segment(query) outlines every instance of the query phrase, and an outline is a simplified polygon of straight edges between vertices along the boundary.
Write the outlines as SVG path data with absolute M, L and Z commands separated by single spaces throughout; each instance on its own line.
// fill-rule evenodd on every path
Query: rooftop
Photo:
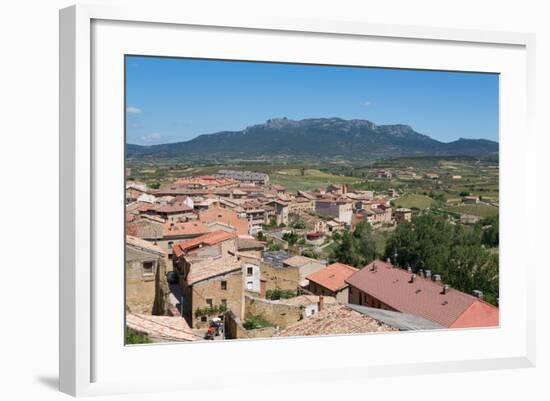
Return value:
M 357 334 L 373 332 L 384 332 L 395 331 L 395 329 L 372 318 L 355 311 L 348 307 L 338 304 L 334 304 L 309 317 L 299 321 L 289 326 L 278 334 L 281 336 L 297 336 L 320 335 L 351 334 Z
M 323 264 L 323 262 L 319 261 L 319 260 L 303 256 L 297 255 L 284 260 L 284 264 L 293 267 L 298 267 L 303 266 L 310 263 L 319 263 Z
M 386 262 L 376 260 L 346 279 L 347 283 L 379 300 L 390 307 L 398 311 L 415 315 L 429 320 L 445 327 L 484 327 L 497 326 L 499 322 L 499 312 L 498 308 L 483 301 L 476 297 L 451 288 L 443 292 L 443 283 L 418 276 L 413 280 L 410 272 Z
M 174 254 L 178 257 L 183 254 L 194 248 L 201 246 L 212 246 L 225 241 L 230 240 L 235 238 L 235 234 L 220 230 L 218 230 L 213 232 L 194 238 L 187 240 L 182 241 L 174 245 L 173 248 Z
M 351 304 L 347 304 L 348 307 L 360 313 L 371 317 L 397 329 L 405 331 L 410 330 L 420 330 L 441 329 L 445 327 L 423 318 L 410 314 L 363 306 Z
M 229 273 L 234 271 L 238 271 L 242 269 L 242 264 L 235 256 L 222 256 L 224 257 L 202 258 L 196 260 L 191 263 L 189 274 L 187 276 L 186 280 L 189 285 L 191 285 L 210 278 Z
M 186 320 L 180 317 L 147 315 L 128 313 L 126 317 L 126 323 L 128 327 L 141 333 L 145 333 L 150 337 L 160 340 L 169 341 L 196 341 L 202 339 L 193 333 Z
M 277 268 L 282 268 L 284 267 L 283 262 L 288 259 L 290 255 L 285 251 L 267 251 L 269 252 L 264 252 L 262 260 L 265 263 Z
M 344 281 L 358 271 L 358 269 L 348 265 L 340 263 L 334 263 L 318 271 L 311 274 L 306 277 L 309 281 L 313 282 L 334 292 L 338 291 L 348 286 L 348 284 Z
M 165 254 L 162 248 L 150 242 L 140 238 L 129 235 L 126 235 L 126 244 L 142 250 L 155 253 L 161 256 Z

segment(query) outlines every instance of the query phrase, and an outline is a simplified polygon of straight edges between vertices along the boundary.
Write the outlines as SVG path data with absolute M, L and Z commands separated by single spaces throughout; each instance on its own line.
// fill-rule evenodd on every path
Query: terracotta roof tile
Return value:
M 411 283 L 411 273 L 405 270 L 382 261 L 376 260 L 346 279 L 346 282 L 398 311 L 415 315 L 429 320 L 446 327 L 474 327 L 489 327 L 498 324 L 498 308 L 480 300 L 473 296 L 451 288 L 443 294 L 443 284 L 426 278 L 418 277 Z M 483 303 L 483 307 L 472 305 Z M 467 326 L 460 326 L 467 323 Z
M 173 246 L 173 250 L 177 257 L 183 253 L 187 252 L 192 249 L 202 245 L 209 246 L 215 245 L 228 240 L 235 239 L 235 234 L 220 230 L 218 230 L 198 237 L 182 241 L 181 241 Z
M 289 326 L 278 334 L 281 336 L 297 336 L 320 335 L 351 334 L 356 334 L 374 332 L 382 332 L 395 331 L 395 329 L 369 317 L 340 304 L 334 304 L 311 316 Z
M 338 291 L 349 285 L 344 281 L 358 271 L 358 269 L 348 265 L 340 263 L 335 263 L 330 265 L 329 265 L 322 269 L 307 276 L 306 278 L 311 281 L 334 292 Z

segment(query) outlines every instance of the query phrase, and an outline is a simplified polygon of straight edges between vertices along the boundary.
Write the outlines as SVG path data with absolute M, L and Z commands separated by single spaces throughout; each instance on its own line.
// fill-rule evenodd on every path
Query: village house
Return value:
M 293 256 L 283 261 L 283 266 L 287 267 L 296 268 L 298 271 L 298 284 L 303 287 L 307 287 L 308 283 L 306 279 L 309 275 L 318 271 L 326 267 L 326 262 L 319 260 L 303 256 L 297 255 L 298 256 Z
M 333 218 L 347 225 L 351 225 L 353 212 L 352 209 L 352 203 L 348 201 L 340 200 L 329 200 L 324 199 L 320 200 L 316 200 L 315 205 L 315 212 L 320 215 Z
M 479 203 L 479 198 L 476 196 L 465 196 L 462 198 L 462 202 L 465 204 L 475 204 Z
M 170 184 L 170 188 L 178 189 L 197 189 L 201 190 L 208 189 L 208 190 L 224 188 L 229 188 L 237 185 L 237 181 L 232 179 L 223 177 L 203 176 L 192 176 L 190 177 L 184 177 L 177 180 Z
M 353 219 L 353 224 L 355 225 L 362 221 L 366 221 L 375 226 L 383 224 L 390 224 L 392 221 L 392 209 L 393 208 L 381 205 L 376 206 L 368 208 L 361 210 L 354 214 Z
M 305 319 L 316 314 L 324 307 L 331 306 L 337 302 L 335 298 L 330 296 L 308 295 L 300 295 L 295 297 L 284 299 L 279 300 L 279 304 L 296 307 L 300 309 L 301 313 L 300 314 L 301 319 Z
M 264 173 L 248 171 L 222 170 L 219 170 L 215 176 L 216 177 L 230 179 L 238 181 L 242 183 L 251 183 L 256 185 L 265 186 L 269 184 L 269 175 Z
M 344 304 L 348 303 L 349 295 L 349 285 L 345 280 L 358 271 L 358 269 L 348 265 L 340 263 L 334 263 L 312 273 L 307 276 L 308 284 L 307 289 L 314 294 L 318 295 L 334 297 L 339 302 Z
M 217 207 L 213 207 L 206 210 L 200 212 L 198 216 L 199 221 L 207 223 L 217 222 L 224 223 L 234 228 L 234 229 L 238 235 L 246 235 L 250 233 L 250 228 L 249 221 L 246 217 L 242 217 L 236 212 L 227 208 Z
M 272 216 L 268 216 L 268 218 L 271 222 L 271 218 L 273 218 L 278 226 L 282 224 L 287 225 L 289 221 L 289 207 L 288 203 L 277 200 L 274 200 L 266 203 L 266 205 L 273 207 L 274 212 Z
M 384 179 L 391 180 L 393 176 L 393 173 L 389 170 L 379 170 L 375 172 L 375 176 L 378 178 Z
M 460 217 L 460 220 L 461 224 L 472 225 L 478 223 L 481 219 L 481 217 L 473 215 L 466 214 L 462 214 Z
M 266 291 L 273 290 L 296 291 L 299 285 L 299 269 L 296 267 L 284 264 L 284 261 L 290 258 L 290 255 L 285 251 L 268 251 L 263 253 L 262 258 L 260 263 L 261 275 L 265 281 Z
M 439 178 L 439 174 L 433 173 L 426 173 L 425 176 L 426 178 L 434 180 L 434 179 L 438 179 Z
M 174 271 L 178 273 L 180 287 L 183 295 L 182 304 L 182 314 L 192 328 L 202 328 L 208 325 L 209 319 L 230 309 L 237 317 L 242 318 L 244 314 L 244 278 L 247 273 L 246 268 L 237 255 L 237 243 L 235 234 L 222 231 L 217 231 L 196 238 L 180 242 L 173 247 L 173 256 Z
M 349 303 L 381 309 L 411 314 L 433 322 L 447 328 L 486 327 L 499 326 L 499 308 L 483 301 L 482 294 L 478 291 L 476 296 L 467 294 L 452 288 L 442 283 L 440 277 L 436 275 L 432 276 L 429 270 L 425 274 L 416 274 L 386 262 L 375 260 L 345 280 L 349 285 Z
M 163 226 L 163 236 L 155 241 L 158 245 L 167 251 L 169 257 L 172 257 L 173 246 L 179 241 L 198 237 L 206 234 L 211 231 L 209 227 L 205 222 L 198 220 L 190 220 L 192 221 L 174 222 L 166 222 Z
M 393 217 L 396 223 L 401 223 L 399 222 L 405 221 L 410 222 L 412 218 L 412 213 L 411 209 L 405 208 L 398 208 L 394 210 Z
M 126 303 L 127 308 L 132 312 L 146 314 L 165 314 L 166 306 L 167 289 L 162 287 L 164 283 L 164 276 L 166 273 L 166 254 L 163 249 L 143 239 L 127 235 L 126 238 L 126 267 L 125 271 Z
M 263 225 L 268 223 L 267 213 L 263 205 L 257 200 L 252 199 L 246 201 L 241 204 L 249 224 L 249 234 L 254 235 L 261 231 L 262 231 Z
M 325 192 L 337 195 L 343 195 L 347 193 L 347 185 L 345 184 L 330 184 L 326 187 Z
M 135 216 L 127 213 L 126 234 L 153 242 L 157 242 L 163 238 L 164 220 L 156 216 L 142 215 Z
M 295 196 L 291 201 L 288 206 L 288 210 L 289 214 L 296 214 L 302 212 L 308 212 L 314 210 L 314 201 L 305 197 L 301 196 Z

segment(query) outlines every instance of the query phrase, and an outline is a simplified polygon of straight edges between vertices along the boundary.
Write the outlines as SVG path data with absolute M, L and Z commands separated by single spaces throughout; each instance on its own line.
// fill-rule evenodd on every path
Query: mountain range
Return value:
M 262 124 L 253 125 L 239 131 L 226 131 L 201 135 L 191 140 L 182 142 L 146 146 L 127 144 L 127 157 L 132 158 L 142 157 L 215 160 L 224 159 L 267 159 L 283 157 L 311 159 L 331 159 L 370 160 L 408 156 L 480 156 L 498 152 L 499 146 L 497 142 L 484 139 L 460 139 L 447 143 L 439 141 L 415 131 L 408 125 L 377 125 L 367 120 L 346 120 L 339 118 L 317 118 L 298 120 L 292 120 L 285 118 L 273 118 Z

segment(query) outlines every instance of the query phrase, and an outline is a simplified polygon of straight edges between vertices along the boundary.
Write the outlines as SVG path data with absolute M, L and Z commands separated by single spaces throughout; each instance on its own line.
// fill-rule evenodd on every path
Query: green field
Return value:
M 274 170 L 270 175 L 271 182 L 282 185 L 289 191 L 294 192 L 298 190 L 311 190 L 319 188 L 324 188 L 329 184 L 351 184 L 357 182 L 357 178 L 342 176 L 326 173 L 316 169 L 286 169 L 282 170 Z
M 477 204 L 475 205 L 464 205 L 449 207 L 442 209 L 444 211 L 461 214 L 465 214 L 477 216 L 485 218 L 486 217 L 490 217 L 498 215 L 499 211 L 497 207 L 481 204 Z
M 433 199 L 424 195 L 410 194 L 404 196 L 400 198 L 395 201 L 397 207 L 424 209 L 431 207 L 434 203 Z

